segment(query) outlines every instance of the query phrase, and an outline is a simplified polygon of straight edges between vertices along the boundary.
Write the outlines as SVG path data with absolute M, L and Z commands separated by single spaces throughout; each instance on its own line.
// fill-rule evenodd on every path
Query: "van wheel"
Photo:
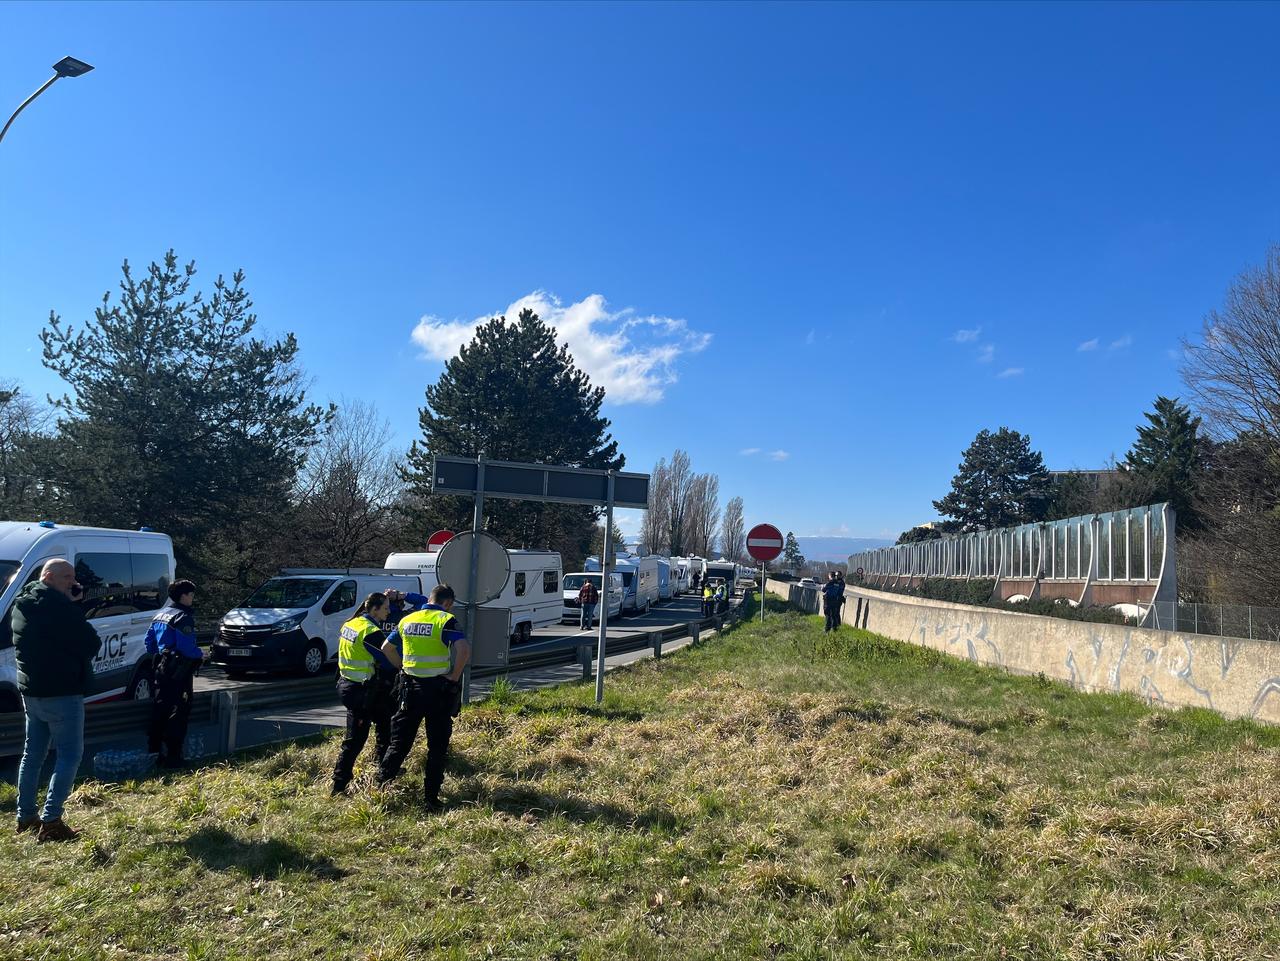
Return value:
M 302 661 L 302 672 L 307 676 L 314 676 L 320 673 L 324 665 L 325 659 L 324 647 L 318 642 L 313 642 L 305 651 Z
M 149 665 L 140 665 L 137 669 L 126 694 L 127 700 L 140 701 L 148 701 L 153 699 L 154 695 L 152 680 L 149 669 Z

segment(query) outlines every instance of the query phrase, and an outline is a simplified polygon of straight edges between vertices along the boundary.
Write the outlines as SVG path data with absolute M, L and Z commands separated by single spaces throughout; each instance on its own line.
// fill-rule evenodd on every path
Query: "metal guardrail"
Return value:
M 234 752 L 239 715 L 266 710 L 311 708 L 338 704 L 333 675 L 324 676 L 195 693 L 192 700 L 191 725 L 216 724 L 219 730 L 218 754 Z M 126 701 L 87 706 L 85 721 L 86 754 L 90 746 L 144 736 L 152 711 L 152 701 Z M 473 669 L 472 678 L 493 677 L 532 669 L 576 663 L 583 664 L 583 677 L 589 677 L 596 649 L 594 636 L 570 637 L 546 643 L 529 652 L 513 652 L 508 666 Z M 719 630 L 727 623 L 734 623 L 741 617 L 738 606 L 724 614 L 607 641 L 606 657 L 650 648 L 659 657 L 664 643 L 691 635 L 696 641 L 704 630 Z M 21 754 L 24 737 L 24 715 L 20 712 L 0 714 L 0 757 Z

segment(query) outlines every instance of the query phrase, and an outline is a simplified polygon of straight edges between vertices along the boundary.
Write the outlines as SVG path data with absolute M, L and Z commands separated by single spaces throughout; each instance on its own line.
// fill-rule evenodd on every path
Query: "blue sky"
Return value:
M 612 393 L 607 411 L 631 469 L 646 470 L 678 446 L 745 500 L 748 518 L 805 534 L 891 535 L 929 517 L 975 432 L 1004 425 L 1028 432 L 1052 468 L 1097 466 L 1128 448 L 1141 415 L 1158 393 L 1178 393 L 1178 338 L 1195 333 L 1234 276 L 1280 241 L 1280 5 L 808 5 L 12 4 L 0 5 L 0 111 L 7 115 L 67 53 L 95 64 L 92 75 L 58 83 L 18 120 L 0 147 L 0 373 L 42 393 L 59 385 L 40 365 L 37 333 L 52 309 L 78 322 L 115 286 L 123 258 L 142 265 L 173 247 L 211 278 L 243 267 L 265 331 L 296 331 L 317 397 L 368 396 L 407 448 L 424 390 L 469 322 L 530 297 L 552 313 L 582 361 Z

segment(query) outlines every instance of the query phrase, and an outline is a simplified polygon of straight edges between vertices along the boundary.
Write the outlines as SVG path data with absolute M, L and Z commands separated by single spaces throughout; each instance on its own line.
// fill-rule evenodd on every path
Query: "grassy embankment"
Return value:
M 420 817 L 416 776 L 402 788 L 331 802 L 325 791 L 335 738 L 251 754 L 192 773 L 123 785 L 83 784 L 67 814 L 88 840 L 64 848 L 0 834 L 0 958 L 109 957 L 270 958 L 955 958 L 1269 958 L 1280 941 L 1280 732 L 1198 711 L 1154 712 L 1128 697 L 1078 694 L 1056 684 L 1006 675 L 851 630 L 824 639 L 817 619 L 787 614 L 611 676 L 604 709 L 594 707 L 590 684 L 497 698 L 463 713 L 443 816 Z M 12 818 L 13 788 L 0 786 L 0 807 Z

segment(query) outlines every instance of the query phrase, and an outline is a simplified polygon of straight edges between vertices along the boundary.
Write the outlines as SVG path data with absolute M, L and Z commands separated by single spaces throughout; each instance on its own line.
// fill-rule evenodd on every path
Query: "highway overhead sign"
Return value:
M 427 542 L 427 551 L 430 553 L 437 552 L 451 539 L 455 536 L 454 532 L 446 530 L 438 530 L 431 534 Z
M 593 469 L 484 460 L 482 474 L 476 459 L 437 455 L 433 460 L 432 493 L 493 497 L 602 506 L 609 502 L 609 471 Z M 647 509 L 649 497 L 649 474 L 614 471 L 613 502 L 615 507 Z M 478 481 L 483 476 L 483 489 Z
M 441 550 L 436 565 L 436 576 L 438 583 L 453 587 L 458 604 L 482 604 L 499 596 L 504 589 L 510 574 L 510 558 L 502 544 L 493 536 L 483 532 L 464 532 L 449 540 Z M 476 553 L 476 576 L 474 584 L 471 577 L 473 558 L 473 541 L 478 549 Z
M 747 534 L 747 545 L 748 553 L 756 560 L 766 563 L 775 559 L 782 553 L 784 545 L 783 535 L 777 528 L 769 524 L 759 524 L 752 528 Z

